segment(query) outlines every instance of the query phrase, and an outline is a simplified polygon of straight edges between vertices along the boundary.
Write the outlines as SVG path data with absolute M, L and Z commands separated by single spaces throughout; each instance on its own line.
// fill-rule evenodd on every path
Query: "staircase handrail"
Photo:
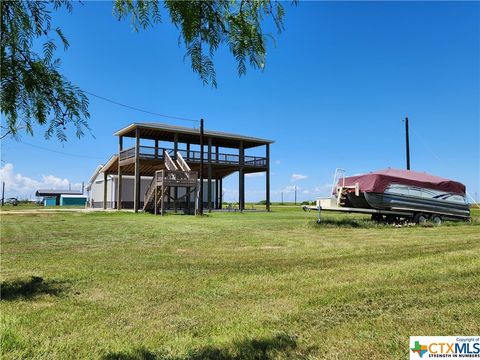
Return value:
M 184 159 L 181 155 L 177 150 L 176 155 L 177 162 L 181 169 L 182 170 L 186 172 L 190 172 L 191 170 L 190 168 Z
M 147 189 L 144 196 L 144 208 L 146 208 L 149 201 L 157 186 L 158 180 L 158 174 L 162 172 L 163 172 L 163 170 L 159 170 L 155 172 L 154 176 Z
M 169 170 L 178 170 L 177 165 L 176 167 L 175 163 L 170 156 L 167 151 L 164 150 L 164 159 L 165 165 L 168 171 Z

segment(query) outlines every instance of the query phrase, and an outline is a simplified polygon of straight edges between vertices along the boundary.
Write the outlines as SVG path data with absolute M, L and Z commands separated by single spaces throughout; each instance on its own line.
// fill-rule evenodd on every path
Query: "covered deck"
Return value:
M 222 208 L 223 178 L 237 172 L 239 173 L 239 209 L 243 210 L 245 206 L 245 173 L 266 172 L 266 186 L 265 195 L 268 211 L 270 207 L 270 145 L 274 141 L 252 137 L 215 131 L 205 130 L 203 140 L 203 169 L 201 169 L 201 138 L 199 129 L 191 128 L 160 123 L 134 123 L 114 133 L 119 139 L 118 152 L 103 169 L 104 174 L 118 174 L 119 184 L 117 188 L 117 207 L 121 208 L 122 175 L 135 175 L 134 204 L 134 210 L 138 211 L 141 196 L 139 186 L 141 176 L 154 176 L 156 171 L 165 169 L 164 151 L 175 159 L 175 153 L 179 153 L 193 171 L 202 172 L 208 184 L 206 206 L 210 212 L 213 208 Z M 265 147 L 265 156 L 255 156 L 245 155 L 245 150 L 261 146 Z M 124 138 L 134 138 L 134 147 L 124 148 Z M 211 182 L 215 180 L 215 190 L 216 198 L 212 199 Z M 165 142 L 170 143 L 168 147 Z

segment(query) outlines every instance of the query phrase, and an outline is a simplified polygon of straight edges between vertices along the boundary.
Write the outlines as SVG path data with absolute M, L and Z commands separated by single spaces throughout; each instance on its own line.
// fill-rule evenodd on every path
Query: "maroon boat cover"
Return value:
M 390 184 L 398 184 L 414 186 L 458 194 L 465 195 L 466 189 L 462 183 L 434 176 L 426 173 L 422 173 L 409 170 L 404 170 L 388 168 L 388 169 L 381 170 L 369 173 L 345 178 L 345 186 L 354 186 L 358 183 L 361 192 L 372 192 L 383 193 Z M 338 184 L 343 185 L 343 179 L 340 179 Z

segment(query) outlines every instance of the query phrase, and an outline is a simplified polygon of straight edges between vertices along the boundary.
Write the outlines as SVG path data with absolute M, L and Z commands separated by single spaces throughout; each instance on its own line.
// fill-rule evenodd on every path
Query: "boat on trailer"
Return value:
M 372 214 L 372 220 L 385 221 L 413 220 L 417 223 L 424 223 L 429 220 L 438 225 L 444 220 L 470 220 L 470 208 L 466 198 L 466 189 L 464 184 L 428 174 L 413 171 L 388 168 L 370 173 L 353 176 L 345 177 L 345 170 L 337 169 L 335 173 L 331 197 L 317 199 L 317 207 L 304 206 L 304 210 L 314 209 L 319 211 L 319 219 L 322 210 Z

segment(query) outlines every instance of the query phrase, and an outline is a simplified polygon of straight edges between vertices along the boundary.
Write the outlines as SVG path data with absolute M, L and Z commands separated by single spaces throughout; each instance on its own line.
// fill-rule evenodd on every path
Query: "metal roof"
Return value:
M 36 191 L 36 196 L 56 196 L 65 194 L 68 195 L 82 195 L 84 194 L 80 191 L 76 190 L 67 190 L 49 189 L 40 189 Z
M 196 128 L 187 127 L 155 122 L 148 122 L 146 123 L 133 123 L 121 129 L 113 134 L 117 136 L 135 137 L 135 131 L 138 127 L 140 131 L 140 136 L 143 138 L 155 139 L 167 141 L 173 141 L 173 135 L 177 134 L 180 141 L 187 141 L 194 144 L 199 144 L 200 129 Z M 245 148 L 269 144 L 275 142 L 271 140 L 236 134 L 204 129 L 204 134 L 205 138 L 212 138 L 212 146 L 231 147 L 238 148 L 240 140 L 244 143 Z M 207 144 L 207 139 L 204 143 Z

